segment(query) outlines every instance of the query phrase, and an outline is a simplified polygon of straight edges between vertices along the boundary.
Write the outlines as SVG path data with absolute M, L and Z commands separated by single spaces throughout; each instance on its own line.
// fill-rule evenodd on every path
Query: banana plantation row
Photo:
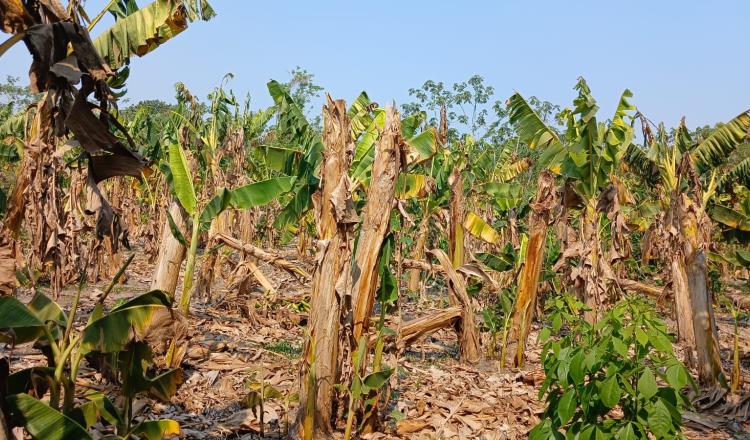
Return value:
M 541 344 L 547 409 L 530 438 L 562 438 L 562 432 L 586 438 L 675 438 L 695 389 L 716 386 L 742 391 L 737 322 L 750 303 L 742 295 L 722 293 L 721 281 L 747 276 L 750 223 L 750 110 L 712 128 L 691 132 L 683 120 L 674 130 L 653 123 L 631 103 L 632 93 L 625 89 L 613 114 L 602 117 L 585 79 L 578 79 L 573 106 L 560 109 L 516 93 L 495 108 L 499 120 L 491 125 L 483 106 L 493 93 L 477 76 L 448 94 L 432 81 L 411 93 L 421 101 L 401 108 L 377 105 L 364 92 L 349 103 L 326 96 L 321 125 L 306 109 L 307 97 L 292 83 L 268 82 L 273 106 L 255 111 L 237 102 L 225 79 L 203 103 L 178 83 L 176 106 L 141 105 L 118 110 L 132 55 L 144 56 L 198 19 L 209 20 L 214 12 L 206 1 L 160 0 L 140 9 L 129 2 L 113 2 L 92 20 L 75 0 L 65 8 L 57 2 L 0 0 L 0 26 L 10 37 L 0 47 L 0 55 L 21 40 L 31 53 L 30 87 L 35 101 L 0 118 L 4 206 L 0 252 L 0 340 L 10 348 L 34 342 L 49 364 L 19 370 L 11 363 L 12 351 L 2 351 L 0 439 L 20 425 L 35 439 L 92 438 L 88 430 L 98 421 L 112 427 L 113 436 L 155 439 L 179 433 L 178 423 L 168 419 L 132 422 L 132 404 L 139 394 L 169 401 L 182 382 L 191 304 L 214 300 L 216 281 L 228 272 L 227 289 L 258 282 L 272 303 L 286 292 L 276 290 L 262 267 L 286 271 L 308 289 L 309 307 L 293 436 L 325 439 L 343 430 L 345 439 L 381 430 L 397 365 L 385 365 L 385 352 L 401 351 L 441 329 L 455 330 L 458 360 L 468 364 L 496 358 L 501 368 L 523 367 L 528 344 Z M 154 264 L 151 291 L 108 309 L 105 299 L 126 274 L 133 257 L 130 245 Z M 76 377 L 83 362 L 119 385 L 119 397 L 77 389 Z M 715 315 L 717 310 L 734 316 L 735 346 L 721 353 Z M 426 301 L 445 297 L 442 309 L 403 321 L 400 310 L 408 300 Z M 103 281 L 106 286 L 89 316 L 80 316 L 79 302 L 86 285 Z M 116 17 L 115 24 L 92 41 L 88 33 L 107 11 Z M 72 302 L 55 303 L 73 285 Z M 312 272 L 294 261 L 315 258 Z M 34 294 L 30 302 L 20 301 L 21 291 Z M 261 386 L 260 403 L 271 393 Z

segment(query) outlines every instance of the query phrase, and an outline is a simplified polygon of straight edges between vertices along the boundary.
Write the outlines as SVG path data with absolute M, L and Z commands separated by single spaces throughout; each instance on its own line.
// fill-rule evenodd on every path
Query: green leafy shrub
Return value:
M 671 339 L 663 322 L 656 316 L 652 306 L 640 298 L 632 297 L 622 300 L 594 325 L 583 320 L 584 305 L 571 297 L 561 296 L 551 300 L 550 314 L 551 328 L 544 328 L 539 337 L 543 343 L 542 362 L 546 377 L 540 392 L 540 398 L 546 395 L 547 408 L 540 422 L 530 433 L 530 440 L 574 438 L 579 439 L 602 439 L 679 438 L 681 434 L 681 411 L 690 403 L 681 392 L 685 387 L 695 385 L 683 364 L 674 356 Z

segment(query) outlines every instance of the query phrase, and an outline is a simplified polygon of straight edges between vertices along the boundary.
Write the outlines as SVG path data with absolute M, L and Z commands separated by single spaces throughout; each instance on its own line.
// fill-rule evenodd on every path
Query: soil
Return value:
M 250 282 L 249 292 L 229 292 L 224 287 L 224 275 L 219 270 L 211 299 L 195 298 L 189 321 L 189 348 L 183 363 L 185 381 L 169 404 L 143 397 L 136 402 L 134 413 L 138 419 L 172 418 L 180 423 L 183 439 L 260 439 L 259 412 L 245 405 L 248 391 L 262 383 L 278 390 L 277 396 L 264 401 L 264 438 L 286 438 L 289 424 L 294 420 L 297 404 L 294 400 L 299 387 L 300 355 L 305 336 L 307 286 L 287 273 L 265 264 L 259 268 L 277 288 L 276 298 Z M 364 438 L 463 439 L 523 439 L 537 422 L 545 406 L 537 397 L 544 375 L 539 363 L 540 349 L 535 342 L 538 328 L 535 324 L 530 338 L 525 369 L 500 368 L 498 359 L 485 359 L 477 365 L 463 365 L 456 360 L 457 348 L 455 332 L 442 329 L 399 354 L 388 352 L 384 363 L 397 369 L 390 383 L 388 404 L 380 431 Z M 684 431 L 687 439 L 715 439 L 750 438 L 747 429 L 748 398 L 733 397 L 716 408 L 691 416 Z M 115 288 L 106 301 L 107 306 L 147 291 L 153 267 L 142 253 L 136 251 L 136 258 L 126 272 L 127 279 Z M 439 281 L 427 289 L 427 295 L 403 295 L 400 314 L 405 321 L 443 306 L 446 294 Z M 46 363 L 40 353 L 29 346 L 0 350 L 0 356 L 11 356 L 11 371 Z M 77 382 L 79 391 L 90 389 L 115 393 L 116 387 L 84 363 Z M 731 371 L 733 320 L 726 313 L 717 317 L 725 371 Z M 78 323 L 82 324 L 107 283 L 85 286 Z M 743 380 L 749 377 L 750 360 L 749 329 L 745 322 L 740 331 Z M 65 290 L 58 301 L 64 306 L 69 303 L 74 291 Z M 113 428 L 97 424 L 93 429 L 103 436 L 111 433 Z M 313 258 L 296 262 L 311 273 Z M 24 290 L 20 299 L 29 300 L 32 292 Z M 398 317 L 386 324 L 396 329 Z M 728 404 L 736 411 L 727 417 Z M 490 335 L 482 334 L 484 348 Z

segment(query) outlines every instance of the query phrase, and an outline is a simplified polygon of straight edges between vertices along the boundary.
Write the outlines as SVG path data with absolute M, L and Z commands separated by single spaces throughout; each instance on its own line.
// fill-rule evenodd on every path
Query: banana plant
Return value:
M 189 312 L 190 298 L 192 291 L 193 275 L 197 250 L 199 233 L 208 228 L 213 220 L 226 209 L 248 209 L 266 204 L 274 200 L 283 194 L 292 190 L 296 176 L 284 176 L 253 183 L 231 190 L 223 188 L 210 200 L 199 200 L 195 189 L 194 182 L 185 153 L 180 143 L 175 143 L 169 146 L 169 169 L 171 173 L 173 191 L 180 204 L 192 220 L 192 231 L 189 243 L 182 237 L 176 237 L 188 247 L 186 267 L 180 303 L 180 309 L 186 316 Z
M 509 117 L 521 141 L 533 148 L 538 147 L 545 148 L 540 157 L 542 165 L 565 177 L 569 187 L 580 200 L 581 212 L 579 249 L 568 250 L 567 255 L 571 258 L 578 258 L 580 270 L 574 271 L 577 285 L 581 286 L 582 296 L 592 310 L 586 314 L 591 321 L 595 319 L 603 299 L 601 294 L 610 289 L 602 275 L 611 270 L 603 252 L 601 234 L 602 214 L 615 215 L 622 197 L 613 177 L 619 173 L 620 163 L 633 139 L 632 112 L 635 108 L 629 103 L 632 93 L 626 89 L 621 96 L 614 115 L 607 124 L 598 122 L 596 116 L 599 109 L 585 80 L 580 77 L 575 88 L 578 92 L 573 109 L 565 109 L 561 114 L 566 123 L 566 128 L 562 135 L 545 124 L 528 103 L 518 92 L 508 100 Z
M 179 425 L 173 420 L 147 421 L 131 426 L 131 409 L 134 398 L 143 392 L 167 402 L 174 395 L 182 381 L 182 371 L 178 369 L 169 370 L 155 377 L 147 375 L 145 367 L 152 364 L 151 350 L 145 339 L 160 326 L 164 326 L 164 317 L 170 315 L 172 300 L 162 291 L 152 291 L 136 297 L 105 313 L 103 303 L 98 301 L 85 326 L 79 333 L 73 331 L 82 285 L 79 285 L 71 310 L 67 316 L 59 305 L 41 293 L 37 293 L 27 305 L 12 297 L 0 297 L 0 341 L 17 345 L 35 342 L 48 355 L 49 367 L 34 367 L 15 372 L 7 377 L 8 401 L 12 420 L 23 426 L 36 439 L 91 438 L 86 430 L 100 418 L 116 426 L 119 438 L 127 438 L 131 435 L 145 435 L 156 440 L 168 434 L 179 433 Z M 117 408 L 103 395 L 96 393 L 86 395 L 87 403 L 74 407 L 75 382 L 80 365 L 84 358 L 97 368 L 107 367 L 116 374 L 124 401 L 122 408 Z M 39 400 L 48 388 L 50 392 L 49 405 Z M 60 388 L 64 391 L 64 399 L 60 406 Z

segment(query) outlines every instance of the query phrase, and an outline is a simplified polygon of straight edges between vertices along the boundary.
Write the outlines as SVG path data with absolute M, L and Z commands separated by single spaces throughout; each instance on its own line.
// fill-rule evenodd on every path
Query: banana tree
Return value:
M 52 282 L 53 291 L 58 292 L 64 283 L 78 276 L 70 259 L 83 252 L 80 247 L 86 245 L 86 238 L 68 230 L 75 221 L 68 221 L 78 208 L 64 202 L 68 188 L 55 180 L 65 178 L 69 170 L 62 156 L 67 146 L 62 146 L 61 138 L 65 137 L 88 163 L 87 181 L 88 205 L 82 212 L 93 213 L 97 238 L 110 237 L 109 248 L 114 252 L 121 237 L 117 212 L 108 202 L 100 183 L 112 177 L 127 175 L 140 178 L 147 163 L 136 151 L 135 144 L 123 141 L 113 134 L 123 131 L 111 112 L 117 93 L 113 90 L 121 86 L 128 71 L 124 65 L 131 56 L 146 54 L 184 29 L 194 20 L 211 18 L 213 12 L 207 1 L 157 0 L 145 8 L 137 9 L 134 2 L 128 2 L 128 15 L 116 16 L 115 24 L 93 42 L 88 34 L 115 2 L 111 1 L 92 21 L 76 1 L 68 11 L 57 2 L 31 2 L 3 1 L 0 10 L 1 30 L 13 36 L 0 45 L 0 56 L 15 43 L 23 39 L 34 59 L 30 73 L 31 90 L 42 95 L 35 109 L 26 141 L 36 146 L 24 154 L 18 169 L 18 178 L 11 195 L 5 231 L 9 238 L 17 239 L 23 222 L 35 224 L 29 228 L 32 243 L 46 243 L 32 248 L 30 266 L 41 266 L 42 261 L 53 261 Z M 91 97 L 98 101 L 98 106 L 88 101 Z M 78 199 L 80 195 L 71 195 L 72 200 Z
M 154 433 L 153 438 L 179 433 L 179 425 L 173 420 L 145 421 L 132 426 L 132 403 L 138 394 L 147 394 L 167 402 L 176 392 L 183 378 L 181 369 L 172 369 L 155 376 L 149 376 L 144 368 L 152 364 L 152 353 L 147 341 L 156 334 L 180 337 L 180 323 L 171 317 L 171 299 L 164 292 L 152 291 L 134 298 L 105 313 L 101 296 L 88 319 L 86 326 L 79 332 L 73 329 L 82 288 L 80 284 L 68 315 L 59 305 L 41 293 L 37 293 L 27 305 L 12 297 L 0 297 L 0 341 L 16 345 L 36 342 L 48 358 L 49 367 L 34 367 L 18 371 L 9 375 L 3 389 L 7 391 L 10 420 L 24 426 L 34 439 L 65 438 L 91 438 L 86 431 L 100 418 L 114 425 L 120 438 L 147 433 Z M 122 407 L 118 408 L 104 395 L 97 393 L 84 395 L 86 402 L 75 407 L 76 388 L 75 384 L 79 368 L 85 358 L 94 368 L 113 370 L 121 385 L 120 393 L 124 399 Z M 48 389 L 50 393 L 49 405 L 39 400 Z
M 580 78 L 576 86 L 579 95 L 574 101 L 574 108 L 564 110 L 562 115 L 567 124 L 562 136 L 545 124 L 520 94 L 516 93 L 508 101 L 511 122 L 514 126 L 521 141 L 532 147 L 542 146 L 544 150 L 540 158 L 541 162 L 565 177 L 569 187 L 581 201 L 577 204 L 581 211 L 578 244 L 564 251 L 566 260 L 577 260 L 577 266 L 570 271 L 571 280 L 590 309 L 587 313 L 587 318 L 592 321 L 596 319 L 602 304 L 608 301 L 614 283 L 609 258 L 605 255 L 600 235 L 603 214 L 613 219 L 619 209 L 621 193 L 610 177 L 618 172 L 621 160 L 633 138 L 632 121 L 634 108 L 628 100 L 633 94 L 628 90 L 623 92 L 614 115 L 608 123 L 597 122 L 596 115 L 599 109 L 584 79 Z
M 645 118 L 641 117 L 647 151 L 632 146 L 627 159 L 639 170 L 658 169 L 658 192 L 663 211 L 652 225 L 643 246 L 645 255 L 654 254 L 669 261 L 680 338 L 696 352 L 701 382 L 714 384 L 723 381 L 718 342 L 712 308 L 713 298 L 706 281 L 707 250 L 711 248 L 712 227 L 709 212 L 713 213 L 719 221 L 730 222 L 737 219 L 730 210 L 715 203 L 718 194 L 732 184 L 747 178 L 745 160 L 732 161 L 733 154 L 748 141 L 750 126 L 750 111 L 746 111 L 716 129 L 702 141 L 694 142 L 682 119 L 670 144 L 664 128 L 660 125 L 654 137 L 650 124 Z M 741 221 L 733 224 L 741 230 Z M 723 176 L 719 179 L 719 170 L 723 168 Z M 692 349 L 686 355 L 692 360 Z
M 193 273 L 199 238 L 200 230 L 206 230 L 214 219 L 227 209 L 248 209 L 266 204 L 292 189 L 296 177 L 292 176 L 279 177 L 253 183 L 231 190 L 223 188 L 212 198 L 199 200 L 184 150 L 179 142 L 169 146 L 169 169 L 171 173 L 173 191 L 180 204 L 192 221 L 191 235 L 189 243 L 184 237 L 178 237 L 188 248 L 187 259 L 183 285 L 180 300 L 180 309 L 186 316 L 189 312 L 190 298 L 192 293 Z M 179 235 L 178 230 L 174 233 Z

